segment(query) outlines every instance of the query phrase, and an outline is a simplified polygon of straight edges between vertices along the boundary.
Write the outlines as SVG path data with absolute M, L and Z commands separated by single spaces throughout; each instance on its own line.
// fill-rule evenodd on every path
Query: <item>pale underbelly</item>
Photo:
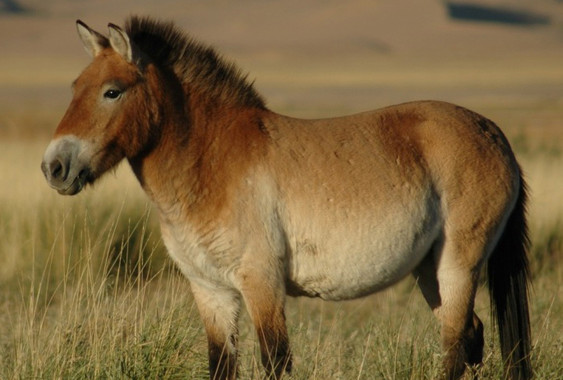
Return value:
M 364 296 L 385 288 L 399 281 L 413 271 L 431 249 L 441 233 L 442 222 L 434 215 L 392 233 L 374 230 L 354 235 L 350 230 L 339 238 L 337 233 L 325 237 L 317 243 L 312 239 L 295 243 L 291 250 L 287 286 L 289 295 L 301 295 L 332 300 L 350 299 Z

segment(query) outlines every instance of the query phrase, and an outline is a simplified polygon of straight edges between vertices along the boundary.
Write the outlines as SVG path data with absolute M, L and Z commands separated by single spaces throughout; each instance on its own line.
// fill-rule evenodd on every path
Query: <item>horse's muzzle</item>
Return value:
M 41 164 L 41 168 L 49 185 L 63 195 L 74 195 L 81 191 L 89 181 L 91 176 L 91 172 L 88 160 L 83 159 L 89 154 L 85 154 L 83 144 L 76 138 L 72 136 L 65 137 L 52 141 L 45 153 L 43 160 Z

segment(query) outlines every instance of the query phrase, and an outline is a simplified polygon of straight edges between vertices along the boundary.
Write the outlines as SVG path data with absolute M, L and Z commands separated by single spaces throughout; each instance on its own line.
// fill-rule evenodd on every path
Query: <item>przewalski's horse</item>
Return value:
M 527 301 L 527 238 L 525 214 L 526 189 L 519 167 L 504 135 L 491 121 L 466 109 L 446 103 L 429 101 L 404 104 L 351 116 L 320 120 L 299 120 L 268 111 L 261 97 L 232 64 L 227 63 L 213 50 L 185 36 L 171 24 L 133 16 L 123 29 L 109 23 L 109 37 L 102 36 L 78 20 L 78 34 L 94 59 L 73 84 L 74 97 L 45 153 L 42 169 L 50 185 L 62 194 L 74 195 L 126 157 L 140 183 L 158 209 L 164 241 L 173 260 L 189 280 L 207 334 L 211 379 L 235 379 L 237 374 L 237 323 L 243 301 L 257 331 L 263 363 L 269 377 L 279 379 L 292 364 L 284 313 L 285 295 L 317 297 L 329 300 L 342 300 L 364 296 L 390 286 L 413 272 L 425 298 L 440 323 L 446 379 L 460 378 L 466 366 L 482 362 L 483 326 L 473 309 L 480 271 L 487 264 L 491 301 L 499 327 L 502 354 L 510 380 L 531 378 L 529 319 Z

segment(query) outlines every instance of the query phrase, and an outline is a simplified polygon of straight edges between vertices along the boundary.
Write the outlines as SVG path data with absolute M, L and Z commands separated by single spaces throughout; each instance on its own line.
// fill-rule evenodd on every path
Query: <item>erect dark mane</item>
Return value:
M 173 70 L 183 84 L 225 104 L 250 107 L 265 108 L 264 100 L 256 91 L 253 86 L 234 64 L 226 61 L 212 48 L 196 41 L 181 31 L 171 22 L 164 22 L 155 20 L 148 17 L 138 17 L 134 16 L 125 21 L 125 30 L 132 42 L 158 66 L 167 67 Z

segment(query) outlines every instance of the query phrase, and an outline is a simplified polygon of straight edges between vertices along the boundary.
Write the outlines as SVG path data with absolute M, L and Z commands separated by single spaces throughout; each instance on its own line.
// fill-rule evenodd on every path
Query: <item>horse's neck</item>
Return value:
M 175 109 L 182 103 L 170 101 L 159 105 L 161 110 L 157 126 L 153 126 L 156 132 L 152 134 L 152 138 L 143 154 L 129 159 L 131 167 L 144 190 L 155 204 L 160 207 L 177 196 L 175 186 L 180 178 L 189 178 L 193 165 L 188 158 L 190 149 L 189 144 L 191 129 L 191 119 L 185 109 Z
M 191 107 L 188 118 L 167 119 L 163 122 L 161 135 L 158 143 L 146 156 L 130 160 L 132 168 L 144 189 L 163 214 L 181 207 L 184 211 L 203 207 L 211 207 L 208 203 L 221 203 L 227 189 L 239 170 L 243 170 L 257 153 L 257 148 L 264 137 L 259 127 L 259 114 L 265 111 L 253 109 L 214 109 L 207 107 Z

